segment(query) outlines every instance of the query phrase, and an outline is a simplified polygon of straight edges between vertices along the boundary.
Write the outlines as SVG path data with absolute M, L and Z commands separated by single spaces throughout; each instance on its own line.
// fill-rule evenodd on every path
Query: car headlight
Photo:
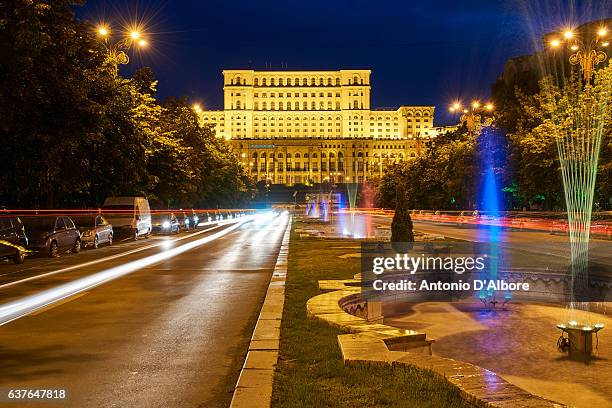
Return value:
M 165 229 L 171 228 L 170 227 L 170 223 L 169 221 L 165 221 L 162 223 L 162 227 Z

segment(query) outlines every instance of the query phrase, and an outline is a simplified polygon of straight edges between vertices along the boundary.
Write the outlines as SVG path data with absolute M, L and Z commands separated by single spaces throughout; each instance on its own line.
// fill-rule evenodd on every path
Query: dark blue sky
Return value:
M 160 96 L 187 95 L 212 109 L 222 107 L 222 70 L 235 68 L 304 70 L 315 69 L 372 68 L 372 107 L 389 107 L 404 104 L 435 104 L 437 108 L 436 122 L 448 122 L 447 107 L 451 100 L 458 98 L 470 99 L 475 96 L 488 97 L 490 85 L 499 75 L 507 58 L 532 52 L 535 27 L 548 24 L 539 17 L 529 17 L 525 9 L 540 2 L 548 12 L 551 4 L 564 4 L 562 0 L 444 0 L 430 1 L 395 0 L 340 0 L 280 1 L 276 0 L 126 1 L 91 1 L 77 11 L 79 17 L 95 21 L 104 19 L 114 27 L 127 20 L 144 21 L 151 34 L 151 49 L 134 59 L 125 72 L 138 66 L 150 65 L 158 76 Z

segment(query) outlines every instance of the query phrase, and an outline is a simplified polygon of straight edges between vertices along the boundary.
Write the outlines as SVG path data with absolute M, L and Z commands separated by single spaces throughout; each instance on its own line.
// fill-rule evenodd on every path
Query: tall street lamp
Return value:
M 203 124 L 203 120 L 202 117 L 203 111 L 202 106 L 198 103 L 194 103 L 192 106 L 192 108 L 196 115 L 197 116 L 198 124 L 202 125 Z
M 460 102 L 456 101 L 449 107 L 449 111 L 454 114 L 459 113 L 461 114 L 460 119 L 461 123 L 466 123 L 466 126 L 469 133 L 474 134 L 479 133 L 482 126 L 490 126 L 492 122 L 492 119 L 491 115 L 494 109 L 494 105 L 490 102 L 482 103 L 478 100 L 474 100 L 469 108 L 464 108 Z
M 140 31 L 135 29 L 128 32 L 123 32 L 118 40 L 113 41 L 111 30 L 108 26 L 97 26 L 97 34 L 99 38 L 101 38 L 106 50 L 106 62 L 112 65 L 115 69 L 115 75 L 117 75 L 119 65 L 129 64 L 129 58 L 127 51 L 131 48 L 144 48 L 148 46 L 148 42 Z
M 594 31 L 586 32 L 582 35 L 568 29 L 551 38 L 549 42 L 549 46 L 554 49 L 560 48 L 564 46 L 568 47 L 571 52 L 569 62 L 573 65 L 579 65 L 582 71 L 583 79 L 588 85 L 593 77 L 595 67 L 606 60 L 608 56 L 604 50 L 609 46 L 609 30 L 605 27 L 600 27 Z

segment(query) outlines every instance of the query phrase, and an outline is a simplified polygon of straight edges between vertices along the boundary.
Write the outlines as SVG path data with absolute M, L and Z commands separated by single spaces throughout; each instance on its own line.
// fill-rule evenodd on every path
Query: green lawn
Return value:
M 318 279 L 347 279 L 359 272 L 359 258 L 340 259 L 338 255 L 359 251 L 359 249 L 343 249 L 334 247 L 359 246 L 358 242 L 346 240 L 336 241 L 326 240 L 300 239 L 298 235 L 292 232 L 289 254 L 288 275 L 286 283 L 286 297 L 281 332 L 281 350 L 274 384 L 272 407 L 415 407 L 421 408 L 434 407 L 470 407 L 459 396 L 458 391 L 430 372 L 406 367 L 386 367 L 369 365 L 345 367 L 342 362 L 336 336 L 341 333 L 324 322 L 307 318 L 305 306 L 307 300 L 320 293 L 317 284 Z M 303 226 L 298 222 L 294 222 L 293 228 Z

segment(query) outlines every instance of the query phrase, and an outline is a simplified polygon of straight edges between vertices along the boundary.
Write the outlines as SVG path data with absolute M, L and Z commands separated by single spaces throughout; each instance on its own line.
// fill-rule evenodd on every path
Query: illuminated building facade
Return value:
M 213 126 L 217 136 L 230 141 L 237 156 L 255 179 L 277 184 L 362 182 L 382 175 L 386 167 L 393 163 L 413 158 L 422 153 L 423 139 L 434 137 L 438 132 L 433 128 L 434 106 L 403 106 L 393 109 L 370 108 L 370 70 L 308 71 L 278 71 L 224 70 L 224 109 L 217 111 L 199 111 L 202 122 Z

